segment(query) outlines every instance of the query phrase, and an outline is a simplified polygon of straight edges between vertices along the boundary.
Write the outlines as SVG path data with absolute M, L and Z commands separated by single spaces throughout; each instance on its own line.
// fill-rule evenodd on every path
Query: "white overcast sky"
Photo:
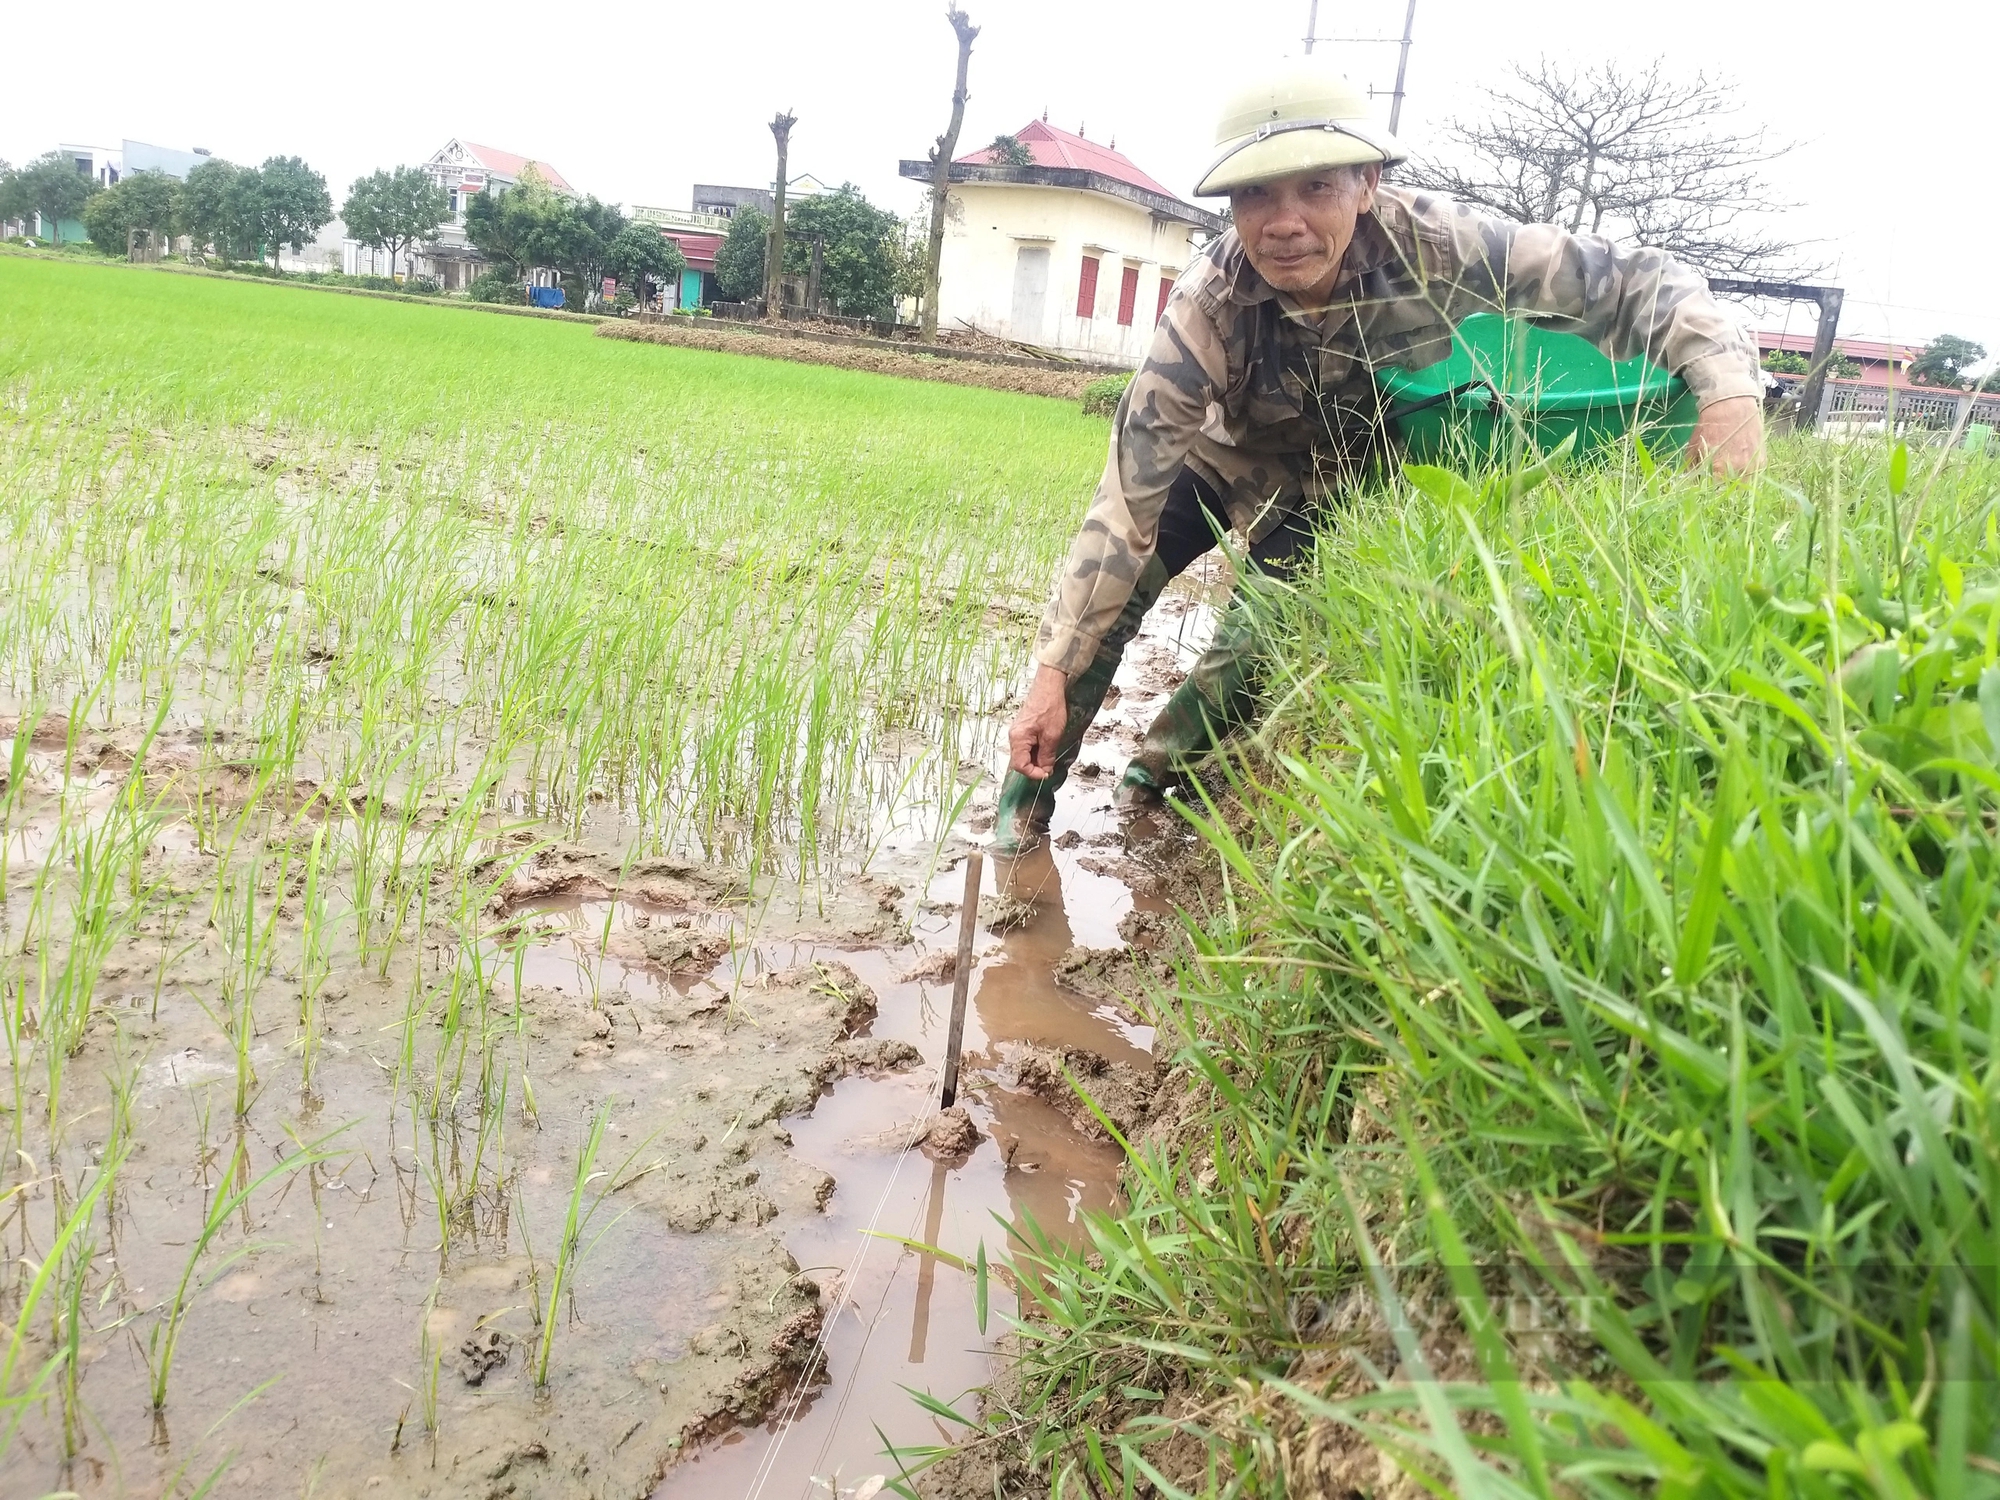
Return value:
M 0 56 L 37 60 L 0 81 L 0 157 L 18 163 L 61 142 L 195 144 L 242 163 L 295 152 L 326 174 L 335 192 L 373 167 L 420 161 L 454 135 L 551 161 L 579 188 L 612 201 L 686 206 L 692 182 L 761 183 L 772 173 L 767 120 L 783 106 L 797 112 L 792 170 L 859 184 L 874 200 L 906 211 L 919 190 L 896 176 L 898 158 L 919 156 L 946 121 L 954 45 L 941 0 L 749 0 L 688 8 L 607 0 L 572 8 L 498 0 L 470 7 L 252 6 L 222 13 L 143 0 L 98 0 L 80 14 L 52 5 L 8 4 L 0 21 Z M 1513 59 L 1646 62 L 1733 76 L 1749 116 L 1802 145 L 1772 170 L 1780 191 L 1802 205 L 1790 219 L 1849 293 L 1842 333 L 1919 341 L 1946 330 L 2000 349 L 2000 198 L 1991 185 L 1994 71 L 2000 12 L 1990 0 L 1936 0 L 1915 9 L 1716 0 L 1621 6 L 1610 0 L 1419 0 L 1402 135 L 1420 150 L 1439 119 L 1475 107 L 1475 90 Z M 1208 154 L 1215 92 L 1253 63 L 1298 51 L 1308 0 L 1150 0 L 966 0 L 979 25 L 963 150 L 1038 116 L 1116 144 L 1158 180 L 1185 192 Z M 1374 36 L 1400 30 L 1404 0 L 1321 0 L 1320 36 Z M 1389 86 L 1395 49 L 1322 43 L 1358 81 Z

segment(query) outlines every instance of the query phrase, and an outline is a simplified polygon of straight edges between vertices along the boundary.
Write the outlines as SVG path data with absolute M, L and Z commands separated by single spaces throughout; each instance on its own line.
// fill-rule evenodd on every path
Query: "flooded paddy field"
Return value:
M 987 1378 L 1001 1318 L 978 1319 L 972 1276 L 905 1241 L 1002 1259 L 1010 1227 L 1074 1238 L 1082 1212 L 1112 1204 L 1120 1155 L 1061 1078 L 1081 1070 L 1104 1100 L 1142 1112 L 1154 1072 L 1144 994 L 1169 917 L 1130 852 L 1172 832 L 1117 823 L 1107 794 L 1147 708 L 1206 626 L 1192 592 L 1140 644 L 1057 820 L 1055 849 L 987 872 L 958 1132 L 933 1128 L 965 851 L 982 835 L 1040 595 L 1101 461 L 1104 428 L 1061 403 L 591 340 L 586 329 L 0 258 L 0 285 L 30 311 L 0 335 L 0 1006 L 9 1060 L 0 1184 L 0 1494 L 821 1494 L 883 1472 L 882 1446 L 939 1440 L 905 1385 L 954 1402 Z

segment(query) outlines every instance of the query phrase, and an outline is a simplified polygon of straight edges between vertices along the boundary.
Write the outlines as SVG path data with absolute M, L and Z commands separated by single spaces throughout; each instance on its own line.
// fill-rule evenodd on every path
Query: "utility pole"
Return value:
M 1400 43 L 1400 51 L 1388 128 L 1391 135 L 1397 134 L 1404 96 L 1407 65 L 1412 40 L 1414 17 L 1417 0 L 1408 0 L 1405 22 Z
M 1309 16 L 1307 33 L 1304 39 L 1304 53 L 1311 55 L 1316 38 L 1317 13 L 1319 0 L 1310 0 L 1309 7 Z
M 1402 104 L 1404 99 L 1408 59 L 1413 39 L 1414 18 L 1417 0 L 1408 0 L 1404 25 L 1400 39 L 1393 37 L 1342 37 L 1326 39 L 1346 44 L 1363 45 L 1381 45 L 1398 44 L 1400 49 L 1388 126 L 1392 135 L 1398 131 Z M 1368 92 L 1371 98 L 1376 97 L 1378 91 L 1371 86 Z M 1313 39 L 1309 37 L 1306 51 L 1310 52 Z M 1314 18 L 1316 19 L 1317 0 L 1314 0 Z
M 782 318 L 782 292 L 789 135 L 797 117 L 788 111 L 774 117 L 770 127 L 776 143 L 777 167 L 774 189 L 774 210 L 767 245 L 767 266 L 764 315 L 768 318 Z

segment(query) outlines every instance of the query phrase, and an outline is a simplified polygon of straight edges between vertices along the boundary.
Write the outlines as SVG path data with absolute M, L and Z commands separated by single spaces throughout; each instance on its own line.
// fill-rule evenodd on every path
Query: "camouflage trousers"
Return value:
M 1150 725 L 1124 776 L 1124 786 L 1157 792 L 1206 756 L 1226 733 L 1253 720 L 1260 701 L 1261 638 L 1253 593 L 1260 579 L 1287 579 L 1311 553 L 1313 518 L 1294 513 L 1248 551 L 1254 570 L 1238 578 L 1237 593 L 1220 616 L 1213 640 Z M 1026 848 L 1046 831 L 1058 792 L 1078 758 L 1086 733 L 1100 710 L 1126 649 L 1167 584 L 1218 544 L 1230 525 L 1219 495 L 1192 470 L 1184 469 L 1166 498 L 1156 549 L 1088 668 L 1070 678 L 1065 693 L 1067 717 L 1050 776 L 1040 781 L 1010 769 L 1002 785 L 996 817 L 996 850 Z

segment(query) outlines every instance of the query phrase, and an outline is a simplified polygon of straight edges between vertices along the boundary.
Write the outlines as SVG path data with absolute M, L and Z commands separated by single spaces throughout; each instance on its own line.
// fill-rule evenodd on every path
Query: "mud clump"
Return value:
M 1083 1098 L 1087 1096 L 1126 1140 L 1131 1140 L 1150 1116 L 1158 1090 L 1159 1072 L 1110 1061 L 1085 1048 L 1044 1049 L 1015 1043 L 1002 1045 L 1002 1063 L 991 1075 L 1002 1087 L 1031 1093 L 1063 1111 L 1080 1134 L 1102 1142 L 1113 1137 Z
M 639 934 L 638 946 L 648 962 L 670 973 L 704 971 L 711 968 L 730 951 L 729 935 L 689 927 L 650 925 Z
M 1001 934 L 1025 925 L 1036 915 L 1037 907 L 1033 901 L 1005 894 L 989 895 L 981 897 L 979 912 L 979 922 L 994 934 Z
M 948 1163 L 962 1163 L 968 1159 L 983 1137 L 963 1105 L 954 1105 L 951 1109 L 942 1110 L 929 1121 L 917 1143 L 925 1155 L 936 1161 Z
M 912 1044 L 898 1039 L 869 1037 L 849 1040 L 837 1047 L 832 1055 L 833 1068 L 837 1069 L 828 1080 L 852 1074 L 875 1076 L 904 1071 L 923 1062 L 922 1053 Z
M 1072 946 L 1057 961 L 1052 974 L 1057 985 L 1095 1001 L 1115 1004 L 1118 1008 L 1138 1014 L 1146 1010 L 1148 995 L 1171 982 L 1174 973 L 1170 964 L 1152 960 L 1129 949 L 1094 949 Z
M 957 975 L 957 955 L 954 949 L 938 949 L 905 971 L 901 977 L 902 983 L 925 982 L 942 984 L 954 982 Z

